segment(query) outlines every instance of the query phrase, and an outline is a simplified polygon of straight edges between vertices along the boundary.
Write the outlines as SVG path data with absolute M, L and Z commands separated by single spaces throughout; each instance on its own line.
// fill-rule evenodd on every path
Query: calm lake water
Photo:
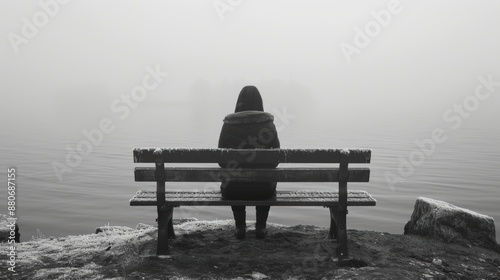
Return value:
M 23 241 L 37 235 L 37 229 L 48 237 L 92 233 L 96 227 L 109 224 L 134 227 L 139 223 L 154 224 L 156 215 L 155 207 L 130 207 L 128 201 L 138 189 L 155 188 L 155 183 L 134 183 L 132 151 L 133 147 L 216 147 L 223 117 L 228 111 L 191 109 L 183 105 L 165 109 L 160 106 L 132 112 L 124 121 L 103 110 L 91 113 L 92 118 L 84 120 L 61 119 L 56 116 L 40 118 L 34 116 L 29 122 L 3 125 L 1 152 L 3 168 L 16 166 L 18 175 L 18 217 Z M 497 240 L 499 235 L 500 175 L 500 133 L 495 120 L 479 115 L 469 119 L 456 131 L 437 114 L 425 117 L 397 116 L 360 117 L 353 119 L 343 119 L 339 116 L 316 118 L 314 112 L 295 112 L 295 118 L 287 120 L 276 118 L 282 148 L 372 148 L 371 179 L 369 183 L 350 184 L 349 188 L 366 190 L 377 199 L 377 207 L 351 207 L 348 216 L 348 228 L 401 233 L 412 212 L 415 200 L 421 196 L 442 200 L 494 217 L 497 222 Z M 74 147 L 83 138 L 81 128 L 94 129 L 101 118 L 109 116 L 113 121 L 114 131 L 104 136 L 104 140 L 70 173 L 64 173 L 62 183 L 57 178 L 52 167 L 53 162 L 65 163 L 66 146 Z M 423 165 L 416 167 L 413 174 L 391 188 L 384 177 L 387 171 L 397 173 L 401 158 L 407 158 L 416 148 L 415 139 L 429 138 L 432 129 L 442 127 L 448 138 L 444 143 L 437 145 L 434 153 L 426 158 Z M 273 207 L 268 221 L 287 225 L 306 224 L 329 226 L 328 210 L 318 207 Z M 229 207 L 182 207 L 174 212 L 175 218 L 188 217 L 210 220 L 233 218 Z M 309 189 L 336 190 L 337 184 L 292 184 L 278 183 L 279 189 Z M 6 198 L 0 202 L 0 213 L 7 213 Z M 175 188 L 192 186 L 203 187 L 203 183 L 174 185 Z M 247 209 L 249 221 L 255 219 L 254 209 Z

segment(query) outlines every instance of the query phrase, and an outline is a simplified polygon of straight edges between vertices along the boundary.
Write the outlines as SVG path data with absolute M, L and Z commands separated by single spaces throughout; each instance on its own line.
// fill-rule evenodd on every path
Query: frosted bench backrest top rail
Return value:
M 212 163 L 232 161 L 243 163 L 243 162 L 260 163 L 270 163 L 274 162 L 285 163 L 370 163 L 371 159 L 371 149 L 227 149 L 223 148 L 215 149 L 168 148 L 134 148 L 133 155 L 135 163 L 156 163 L 159 158 L 165 163 Z

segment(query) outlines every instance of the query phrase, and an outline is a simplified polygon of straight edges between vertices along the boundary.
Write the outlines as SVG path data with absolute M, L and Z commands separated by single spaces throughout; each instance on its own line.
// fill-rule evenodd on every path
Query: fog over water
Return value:
M 415 199 L 424 196 L 443 200 L 494 217 L 497 221 L 497 240 L 500 220 L 500 130 L 498 125 L 500 102 L 500 3 L 495 1 L 262 1 L 212 1 L 70 1 L 66 4 L 44 0 L 52 14 L 41 27 L 35 25 L 44 9 L 35 1 L 1 1 L 0 6 L 0 35 L 0 79 L 2 102 L 0 113 L 1 181 L 7 182 L 7 168 L 16 166 L 18 175 L 17 212 L 23 240 L 27 240 L 39 230 L 45 234 L 57 236 L 93 232 L 95 227 L 106 224 L 134 226 L 140 222 L 154 224 L 155 208 L 128 207 L 128 201 L 136 191 L 155 185 L 134 182 L 132 151 L 133 147 L 216 147 L 224 115 L 233 112 L 238 93 L 244 85 L 256 85 L 263 96 L 265 110 L 274 114 L 283 148 L 372 148 L 371 183 L 351 184 L 353 189 L 365 189 L 379 201 L 375 208 L 351 207 L 348 218 L 349 228 L 354 228 L 402 233 L 404 224 L 410 217 Z M 278 223 L 328 225 L 328 211 L 321 208 L 276 208 L 271 209 L 269 221 Z M 66 157 L 77 150 L 79 144 L 101 127 L 103 120 L 109 130 L 80 162 L 69 167 Z M 173 215 L 203 219 L 231 219 L 230 208 L 201 208 L 183 207 Z M 420 148 L 415 144 L 431 138 L 437 129 L 441 135 L 421 163 L 413 164 L 412 174 L 403 176 L 398 170 Z M 282 184 L 278 188 L 336 189 L 336 185 Z M 0 213 L 7 213 L 6 183 L 0 197 Z M 150 88 L 137 99 L 132 93 L 136 87 L 146 85 Z M 404 180 L 394 184 L 387 180 L 390 173 Z

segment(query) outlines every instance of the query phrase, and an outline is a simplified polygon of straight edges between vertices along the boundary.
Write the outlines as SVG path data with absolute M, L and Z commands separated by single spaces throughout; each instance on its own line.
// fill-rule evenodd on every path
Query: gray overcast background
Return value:
M 353 44 L 356 26 L 362 29 L 373 19 L 371 12 L 387 9 L 387 1 L 245 1 L 223 14 L 224 20 L 219 17 L 213 5 L 215 1 L 69 1 L 28 43 L 19 46 L 20 52 L 15 54 L 7 36 L 10 31 L 21 35 L 22 17 L 30 19 L 40 8 L 36 1 L 3 0 L 0 4 L 0 33 L 3 37 L 0 46 L 0 81 L 4 106 L 0 113 L 2 123 L 30 121 L 34 118 L 40 121 L 63 117 L 69 113 L 95 115 L 97 119 L 109 113 L 109 103 L 142 81 L 145 66 L 158 64 L 171 75 L 161 88 L 150 95 L 144 104 L 155 105 L 176 102 L 191 102 L 196 94 L 210 96 L 214 99 L 235 95 L 243 85 L 272 83 L 276 90 L 262 91 L 270 106 L 278 106 L 286 91 L 277 92 L 281 83 L 296 85 L 294 94 L 307 96 L 302 108 L 332 117 L 331 112 L 353 116 L 362 114 L 362 118 L 375 114 L 383 120 L 402 113 L 408 116 L 426 115 L 440 122 L 444 111 L 473 92 L 478 76 L 491 74 L 500 81 L 500 1 L 399 1 L 402 9 L 360 53 L 352 55 L 352 62 L 348 63 L 339 47 L 342 42 Z M 497 110 L 476 113 L 477 118 L 498 118 Z M 498 105 L 500 97 L 489 100 Z M 77 103 L 79 108 L 66 110 Z
M 26 17 L 30 22 L 42 10 L 37 1 L 0 0 L 0 86 L 2 108 L 0 112 L 0 181 L 7 182 L 5 169 L 14 166 L 18 168 L 20 227 L 25 241 L 39 229 L 48 236 L 83 233 L 103 224 L 134 226 L 140 221 L 151 221 L 151 209 L 127 207 L 130 196 L 145 185 L 134 182 L 131 149 L 135 147 L 216 147 L 223 117 L 232 111 L 240 89 L 247 84 L 257 85 L 263 96 L 265 109 L 275 115 L 283 148 L 373 148 L 370 183 L 357 187 L 368 190 L 378 201 L 376 208 L 359 207 L 349 215 L 349 227 L 400 233 L 418 195 L 443 200 L 499 219 L 500 144 L 500 85 L 465 118 L 451 112 L 454 122 L 445 121 L 442 114 L 473 97 L 480 76 L 500 82 L 500 0 L 451 1 L 375 1 L 219 0 L 177 1 L 73 0 L 59 7 L 59 11 L 15 52 L 10 37 L 22 35 Z M 85 138 L 81 130 L 95 130 L 104 118 L 112 119 L 115 130 L 59 180 L 53 167 L 55 162 L 68 168 L 68 156 Z M 126 95 L 148 75 L 146 66 L 171 74 L 122 120 L 110 105 Z M 375 22 L 373 14 L 388 9 L 388 3 L 400 2 L 397 14 L 391 14 L 391 21 L 348 61 L 341 48 L 342 43 L 354 45 L 357 31 Z M 412 174 L 403 176 L 399 169 L 402 161 L 419 151 L 414 140 L 428 138 L 435 128 L 442 128 L 449 140 L 439 145 Z M 290 225 L 305 222 L 322 226 L 328 218 L 327 210 L 277 208 L 272 211 L 272 221 Z M 196 217 L 200 219 L 231 218 L 230 210 L 188 209 L 175 217 Z M 392 187 L 386 175 L 392 173 L 406 180 Z M 7 211 L 4 189 L 0 189 L 0 214 Z M 213 6 L 236 4 L 221 15 Z M 296 118 L 283 120 L 285 110 Z M 464 122 L 454 131 L 457 119 Z M 64 0 L 41 0 L 46 4 Z M 301 183 L 290 187 L 305 188 Z M 497 222 L 497 240 L 500 234 Z

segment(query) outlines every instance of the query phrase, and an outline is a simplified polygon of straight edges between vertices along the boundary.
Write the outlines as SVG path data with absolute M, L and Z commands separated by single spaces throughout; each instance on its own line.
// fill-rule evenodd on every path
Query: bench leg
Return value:
M 337 212 L 335 207 L 329 207 L 330 213 L 330 228 L 328 238 L 331 239 L 337 239 L 337 220 L 336 222 L 337 216 Z
M 336 212 L 337 212 L 337 228 L 338 226 L 337 233 L 337 247 L 336 254 L 338 259 L 341 260 L 348 258 L 347 236 L 346 223 L 346 217 L 347 211 L 339 205 L 339 206 Z
M 340 164 L 340 170 L 339 193 L 339 199 L 337 207 L 336 215 L 337 229 L 337 246 L 336 254 L 339 261 L 343 260 L 348 258 L 348 247 L 346 215 L 347 215 L 347 178 L 348 180 L 347 163 L 342 161 Z
M 169 215 L 170 217 L 168 223 L 168 238 L 171 239 L 175 239 L 176 237 L 174 230 L 173 223 L 173 207 L 169 207 L 168 212 L 166 213 L 170 213 Z
M 168 206 L 165 204 L 158 207 L 158 236 L 157 251 L 157 255 L 170 255 L 170 251 L 168 242 L 169 236 L 169 224 L 172 223 L 172 217 L 173 207 Z M 173 227 L 172 230 L 173 232 Z

